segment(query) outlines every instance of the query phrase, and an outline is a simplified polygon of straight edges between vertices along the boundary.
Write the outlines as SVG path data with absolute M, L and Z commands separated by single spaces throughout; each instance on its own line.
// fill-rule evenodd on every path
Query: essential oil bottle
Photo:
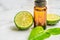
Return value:
M 46 4 L 46 0 L 35 0 L 34 13 L 34 27 L 38 26 L 42 26 L 45 30 L 46 28 L 46 19 L 47 9 Z

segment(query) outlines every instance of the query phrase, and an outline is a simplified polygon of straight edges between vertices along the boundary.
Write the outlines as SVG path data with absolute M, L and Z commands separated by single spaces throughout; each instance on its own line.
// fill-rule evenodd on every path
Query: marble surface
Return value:
M 0 0 L 0 40 L 28 40 L 29 32 L 30 34 L 31 29 L 24 31 L 19 31 L 15 26 L 14 21 L 13 23 L 14 17 L 16 14 L 18 12 L 22 10 L 26 10 L 32 13 L 33 16 L 33 10 L 34 4 L 34 0 Z M 55 13 L 59 15 L 60 15 L 60 4 L 59 6 L 60 0 L 47 0 L 48 5 L 47 3 L 48 11 L 48 13 Z M 45 39 L 47 40 L 59 40 L 60 38 L 59 34 L 58 36 L 54 36 L 54 38 L 52 35 L 52 39 L 50 36 L 50 39 Z M 60 21 L 58 24 L 54 26 L 54 27 L 60 27 Z M 49 27 L 53 27 L 53 26 L 46 26 Z M 56 38 L 57 39 L 55 39 L 55 38 Z

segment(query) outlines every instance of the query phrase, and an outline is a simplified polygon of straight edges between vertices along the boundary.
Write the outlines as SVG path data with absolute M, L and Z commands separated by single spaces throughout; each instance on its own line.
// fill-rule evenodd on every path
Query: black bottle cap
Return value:
M 45 1 L 47 0 L 34 0 L 40 2 Z
M 46 0 L 35 0 L 35 6 L 39 6 L 42 7 L 46 6 Z

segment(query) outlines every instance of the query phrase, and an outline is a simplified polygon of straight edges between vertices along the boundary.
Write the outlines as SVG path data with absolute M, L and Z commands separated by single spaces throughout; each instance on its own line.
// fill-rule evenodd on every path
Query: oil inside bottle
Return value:
M 37 7 L 36 5 L 34 8 L 34 27 L 38 26 L 42 26 L 45 30 L 46 28 L 46 18 L 47 8 L 44 4 L 44 6 L 40 5 L 39 7 L 39 3 Z

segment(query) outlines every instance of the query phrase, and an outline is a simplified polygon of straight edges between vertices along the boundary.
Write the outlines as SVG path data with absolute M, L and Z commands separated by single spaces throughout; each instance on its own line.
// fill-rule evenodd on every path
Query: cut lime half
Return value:
M 50 25 L 54 25 L 59 22 L 60 18 L 59 15 L 55 14 L 47 14 L 47 24 Z
M 17 13 L 14 19 L 14 21 L 16 25 L 19 29 L 27 29 L 31 26 L 33 22 L 33 18 L 30 12 L 26 11 L 19 11 L 21 12 Z

